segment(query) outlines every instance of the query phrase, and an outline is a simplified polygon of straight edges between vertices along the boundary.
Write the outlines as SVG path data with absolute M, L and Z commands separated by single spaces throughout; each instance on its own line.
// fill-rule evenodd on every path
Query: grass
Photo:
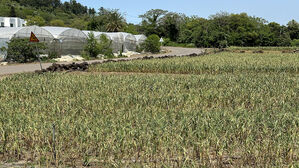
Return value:
M 256 50 L 273 51 L 285 51 L 292 50 L 292 51 L 297 49 L 298 51 L 299 47 L 292 46 L 288 47 L 243 47 L 231 46 L 233 47 L 229 47 L 228 50 L 232 51 L 241 50 L 245 50 L 249 51 Z
M 194 45 L 196 44 L 190 43 L 178 43 L 170 41 L 171 42 L 166 42 L 168 43 L 162 45 L 166 46 L 177 47 L 192 48 L 198 48 Z
M 298 54 L 286 54 L 282 55 L 221 53 L 197 58 L 189 57 L 159 60 L 150 60 L 104 64 L 95 66 L 90 69 L 90 73 L 65 74 L 61 73 L 48 73 L 43 75 L 31 74 L 24 74 L 9 76 L 1 80 L 0 91 L 0 161 L 8 161 L 27 160 L 45 166 L 55 165 L 62 167 L 87 166 L 110 167 L 234 167 L 287 167 L 299 165 L 299 110 L 299 91 Z M 143 72 L 152 72 L 152 74 L 105 74 L 97 73 L 102 71 Z M 52 123 L 56 125 L 56 142 L 52 141 Z M 57 160 L 53 159 L 53 142 L 56 146 Z
M 200 57 L 185 58 L 177 58 L 158 60 L 160 59 L 144 60 L 140 60 L 128 62 L 110 63 L 93 66 L 90 69 L 91 72 L 132 72 L 155 73 L 162 73 L 195 74 L 213 74 L 230 73 L 234 73 L 253 72 L 258 73 L 262 72 L 267 73 L 282 73 L 280 72 L 299 73 L 299 54 L 285 54 L 277 53 L 273 54 L 269 53 L 265 54 L 250 54 L 223 52 L 216 54 L 212 55 L 208 55 Z

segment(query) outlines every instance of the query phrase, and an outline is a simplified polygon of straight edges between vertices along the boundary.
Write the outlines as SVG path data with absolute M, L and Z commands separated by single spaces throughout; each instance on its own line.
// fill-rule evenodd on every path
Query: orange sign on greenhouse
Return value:
M 30 41 L 31 42 L 39 42 L 38 38 L 37 38 L 33 32 L 31 32 Z

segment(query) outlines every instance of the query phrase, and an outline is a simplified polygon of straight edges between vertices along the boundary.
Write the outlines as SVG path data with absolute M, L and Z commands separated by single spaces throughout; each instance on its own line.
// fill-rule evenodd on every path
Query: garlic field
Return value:
M 6 77 L 0 81 L 0 162 L 15 162 L 23 159 L 31 165 L 70 167 L 79 166 L 112 167 L 279 167 L 298 166 L 299 158 L 299 54 L 246 54 L 224 52 L 200 57 L 190 57 L 146 60 L 95 65 L 88 72 L 70 73 L 23 74 Z M 53 123 L 55 127 L 55 138 L 53 141 Z M 107 72 L 131 72 L 129 73 L 105 73 Z

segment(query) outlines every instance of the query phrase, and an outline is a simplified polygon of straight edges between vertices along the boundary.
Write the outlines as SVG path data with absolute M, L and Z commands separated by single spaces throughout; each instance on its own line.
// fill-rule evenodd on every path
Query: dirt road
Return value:
M 4 75 L 20 73 L 27 72 L 33 72 L 36 70 L 40 70 L 40 66 L 39 63 L 31 63 L 29 64 L 21 64 L 4 66 L 0 66 L 0 75 Z M 190 48 L 170 47 L 164 47 L 162 48 L 169 51 L 169 52 L 161 54 L 157 54 L 149 55 L 156 57 L 168 55 L 175 55 L 180 56 L 192 54 L 194 53 L 199 54 L 205 51 L 203 50 L 205 49 L 195 48 Z M 42 64 L 43 68 L 47 68 L 53 64 L 51 63 L 44 63 Z M 99 62 L 103 62 L 103 60 L 92 60 L 90 61 L 85 61 L 89 63 Z M 120 59 L 127 60 L 131 60 L 135 58 L 133 57 L 129 57 L 131 58 L 118 58 Z M 59 64 L 70 64 L 70 62 L 62 62 Z

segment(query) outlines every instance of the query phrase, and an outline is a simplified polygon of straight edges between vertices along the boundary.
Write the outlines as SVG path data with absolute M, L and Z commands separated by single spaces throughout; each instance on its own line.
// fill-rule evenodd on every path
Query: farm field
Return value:
M 155 73 L 163 73 L 186 74 L 212 74 L 235 73 L 284 73 L 282 72 L 291 73 L 299 73 L 299 53 L 295 54 L 269 53 L 259 54 L 247 53 L 243 53 L 221 52 L 223 53 L 214 54 L 213 56 L 209 55 L 198 57 L 179 58 L 165 59 L 140 60 L 128 62 L 124 62 L 112 63 L 103 64 L 91 67 L 89 71 L 92 72 L 132 72 Z
M 72 167 L 76 166 L 125 167 L 275 167 L 286 167 L 299 165 L 299 54 L 257 54 L 224 52 L 200 57 L 187 57 L 100 64 L 90 67 L 89 72 L 75 73 L 22 74 L 5 77 L 0 82 L 0 162 L 15 162 L 23 159 L 33 165 Z M 52 127 L 54 123 L 56 130 L 56 141 L 52 141 Z M 56 161 L 53 156 L 53 144 L 55 143 Z M 107 72 L 131 72 L 129 73 L 105 73 Z

